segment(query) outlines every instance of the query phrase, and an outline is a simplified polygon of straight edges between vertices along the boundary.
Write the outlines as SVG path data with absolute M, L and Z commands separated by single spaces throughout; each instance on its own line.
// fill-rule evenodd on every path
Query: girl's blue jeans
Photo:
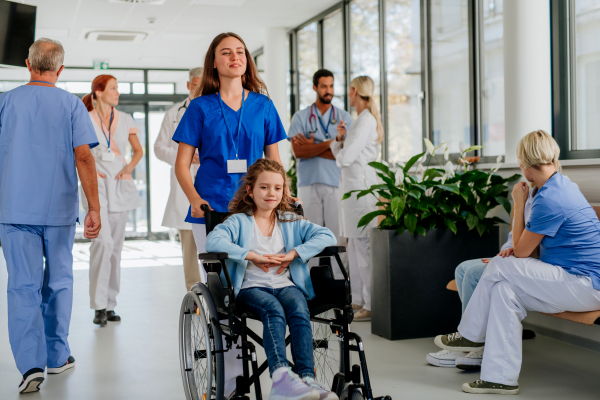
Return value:
M 462 303 L 462 312 L 464 312 L 482 275 L 487 265 L 486 263 L 483 263 L 481 259 L 476 259 L 472 260 L 469 260 L 462 263 L 455 269 L 455 277 L 459 295 Z
M 252 312 L 259 316 L 263 324 L 263 346 L 266 354 L 271 376 L 276 369 L 289 366 L 286 355 L 286 346 L 285 342 L 286 322 L 289 327 L 291 338 L 291 349 L 296 372 L 301 378 L 308 377 L 315 378 L 313 353 L 313 344 L 309 310 L 306 300 L 301 290 L 294 286 L 277 289 L 258 287 L 244 289 L 240 291 L 237 297 L 237 301 L 241 302 Z

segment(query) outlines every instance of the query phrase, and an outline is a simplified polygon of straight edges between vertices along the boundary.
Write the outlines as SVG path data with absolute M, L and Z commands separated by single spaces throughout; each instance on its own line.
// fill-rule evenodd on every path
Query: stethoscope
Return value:
M 313 109 L 313 108 L 317 106 L 313 103 L 310 109 L 310 114 L 308 122 L 309 122 L 309 128 L 311 129 L 308 133 L 314 134 L 317 130 L 316 123 L 314 130 L 312 123 L 313 118 L 320 123 L 322 128 L 325 133 L 326 138 L 329 139 L 330 137 L 328 131 L 330 124 L 336 124 L 337 122 L 336 115 L 335 106 L 331 105 L 330 118 L 326 128 L 320 118 L 317 118 L 317 116 Z
M 179 107 L 177 111 L 175 121 L 174 119 L 174 124 L 178 124 L 180 122 L 181 118 L 178 118 L 179 114 L 179 112 L 183 109 L 185 114 L 185 109 L 186 111 L 188 107 L 187 102 L 188 104 L 188 100 L 186 99 L 183 105 Z

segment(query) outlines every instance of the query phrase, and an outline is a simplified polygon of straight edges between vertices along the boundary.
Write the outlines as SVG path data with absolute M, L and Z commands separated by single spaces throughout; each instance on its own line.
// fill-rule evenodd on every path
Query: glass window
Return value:
M 482 0 L 483 10 L 483 35 L 482 64 L 483 88 L 481 97 L 482 105 L 482 135 L 483 155 L 488 156 L 504 155 L 505 151 L 505 125 L 504 102 L 504 62 L 503 29 L 502 0 Z
M 91 92 L 91 82 L 59 82 L 55 83 L 57 87 L 65 90 L 71 93 L 86 94 Z
M 0 81 L 0 93 L 6 92 L 28 83 L 30 81 L 26 80 L 23 80 L 25 81 Z
M 312 79 L 314 74 L 318 69 L 318 51 L 317 28 L 317 23 L 315 22 L 303 28 L 297 33 L 298 47 L 298 60 L 299 82 L 299 97 L 300 95 L 299 109 L 303 109 L 310 106 L 315 101 L 315 93 L 313 89 L 313 84 Z
M 324 68 L 330 70 L 334 75 L 334 100 L 331 100 L 335 106 L 344 109 L 344 103 L 345 92 L 344 53 L 343 22 L 341 11 L 340 11 L 323 20 L 323 62 Z
M 171 83 L 175 85 L 175 94 L 188 94 L 187 84 L 189 77 L 189 71 L 170 71 L 152 70 L 148 72 L 148 79 L 149 83 Z M 174 94 L 171 88 L 169 94 Z M 154 92 L 157 94 L 165 94 L 161 92 L 159 92 Z M 148 92 L 153 93 L 150 87 Z
M 389 160 L 396 162 L 406 161 L 412 156 L 421 152 L 423 147 L 422 132 L 422 101 L 420 97 L 421 89 L 421 67 L 420 0 L 386 0 L 386 42 L 388 106 L 388 150 Z
M 351 79 L 363 75 L 367 75 L 373 80 L 375 85 L 374 96 L 379 107 L 380 107 L 380 69 L 379 38 L 379 5 L 378 0 L 356 0 L 351 3 L 351 32 L 350 36 L 351 54 Z
M 144 94 L 145 92 L 145 88 L 144 83 L 134 83 L 132 84 L 133 90 L 133 94 Z
M 172 83 L 149 83 L 148 86 L 148 90 L 149 94 L 174 94 L 175 90 L 175 85 Z
M 468 146 L 471 141 L 470 110 L 469 52 L 468 7 L 466 0 L 431 0 L 431 40 L 430 47 L 431 51 L 432 89 L 432 126 L 434 143 L 450 142 L 450 151 L 454 153 L 459 152 L 459 144 L 462 140 Z
M 574 51 L 575 63 L 574 71 L 576 80 L 575 87 L 576 93 L 575 97 L 576 126 L 573 150 L 591 150 L 600 149 L 600 135 L 598 129 L 600 122 L 600 40 L 600 0 L 575 0 L 574 22 L 575 34 L 575 47 Z

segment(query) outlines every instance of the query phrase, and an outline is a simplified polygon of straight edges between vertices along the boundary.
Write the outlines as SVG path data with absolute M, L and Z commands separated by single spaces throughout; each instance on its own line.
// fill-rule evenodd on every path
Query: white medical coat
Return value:
M 377 176 L 375 170 L 366 164 L 376 161 L 380 153 L 380 146 L 377 142 L 378 136 L 376 120 L 366 108 L 361 113 L 355 121 L 342 142 L 332 141 L 330 147 L 336 159 L 336 163 L 341 169 L 339 192 L 341 202 L 340 227 L 340 235 L 347 238 L 368 237 L 370 229 L 376 227 L 378 219 L 375 219 L 364 228 L 357 228 L 359 220 L 369 212 L 377 210 L 377 199 L 371 195 L 364 196 L 357 200 L 355 193 L 350 199 L 341 200 L 344 194 L 352 190 L 364 190 L 377 183 Z
M 158 136 L 155 142 L 154 147 L 155 154 L 158 159 L 171 165 L 170 192 L 165 212 L 161 226 L 183 230 L 192 230 L 191 224 L 185 221 L 189 206 L 189 202 L 185 194 L 181 188 L 177 180 L 174 169 L 178 148 L 178 143 L 172 140 L 175 131 L 183 115 L 187 108 L 182 108 L 183 105 L 189 105 L 190 99 L 188 98 L 182 102 L 177 103 L 170 109 L 166 113 Z M 190 171 L 194 180 L 199 164 L 192 164 Z

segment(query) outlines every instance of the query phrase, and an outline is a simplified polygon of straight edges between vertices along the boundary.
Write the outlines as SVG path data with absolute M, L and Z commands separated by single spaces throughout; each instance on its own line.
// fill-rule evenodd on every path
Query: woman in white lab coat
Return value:
M 373 97 L 374 85 L 372 79 L 367 76 L 360 76 L 352 80 L 348 94 L 351 106 L 355 107 L 358 116 L 347 133 L 342 120 L 338 127 L 338 134 L 330 147 L 336 159 L 337 166 L 341 168 L 340 188 L 339 192 L 341 196 L 352 190 L 364 190 L 377 183 L 377 176 L 375 170 L 366 164 L 376 160 L 380 153 L 380 144 L 383 138 L 383 131 L 378 108 Z M 354 321 L 367 321 L 371 319 L 370 252 L 369 230 L 377 225 L 375 219 L 363 229 L 357 227 L 359 220 L 367 213 L 377 210 L 376 199 L 372 196 L 363 196 L 358 200 L 354 194 L 351 198 L 341 201 L 340 230 L 342 236 L 348 238 L 348 253 L 350 276 L 352 288 L 353 308 L 359 311 L 355 314 Z
M 92 83 L 92 93 L 85 96 L 83 101 L 87 108 L 100 145 L 91 150 L 95 158 L 98 175 L 98 188 L 101 210 L 101 229 L 97 238 L 92 240 L 90 251 L 90 307 L 95 310 L 94 323 L 103 326 L 109 321 L 120 321 L 120 317 L 115 314 L 116 298 L 120 289 L 120 263 L 128 212 L 140 206 L 141 200 L 132 177 L 133 170 L 143 156 L 143 149 L 137 136 L 139 132 L 132 117 L 128 114 L 120 112 L 114 108 L 118 104 L 119 96 L 116 78 L 110 75 L 99 75 Z M 128 164 L 125 156 L 128 142 L 133 152 L 131 160 Z M 83 206 L 87 209 L 86 197 L 82 195 Z

